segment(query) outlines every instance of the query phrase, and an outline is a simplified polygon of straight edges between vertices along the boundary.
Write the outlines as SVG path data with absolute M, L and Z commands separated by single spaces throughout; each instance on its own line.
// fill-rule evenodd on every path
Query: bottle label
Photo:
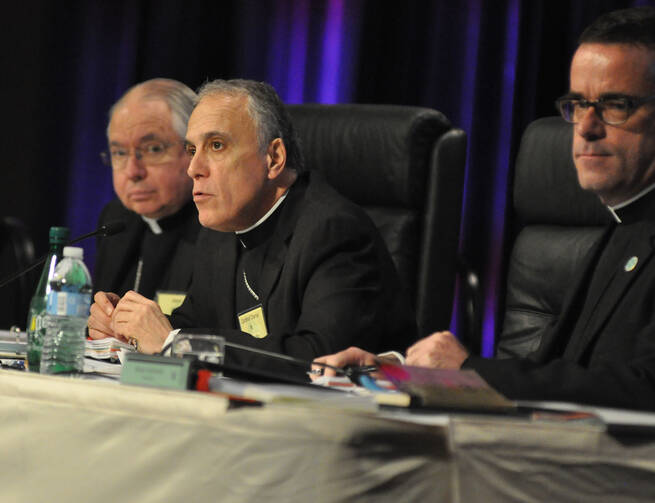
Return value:
M 51 291 L 47 300 L 47 313 L 50 314 L 62 316 L 85 317 L 89 316 L 90 303 L 91 299 L 90 293 L 81 293 L 58 291 Z

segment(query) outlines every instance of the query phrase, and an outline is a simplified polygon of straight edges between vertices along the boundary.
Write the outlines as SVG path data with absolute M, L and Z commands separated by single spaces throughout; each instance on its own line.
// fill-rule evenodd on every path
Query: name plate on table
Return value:
M 123 384 L 136 385 L 150 387 L 184 390 L 188 389 L 191 376 L 191 360 L 184 358 L 175 358 L 137 353 L 127 353 L 119 381 Z

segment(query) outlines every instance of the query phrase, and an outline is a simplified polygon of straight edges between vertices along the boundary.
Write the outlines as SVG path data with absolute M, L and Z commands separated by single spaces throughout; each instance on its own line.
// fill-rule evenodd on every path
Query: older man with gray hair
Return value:
M 271 85 L 245 80 L 208 82 L 199 92 L 199 101 L 190 118 L 186 138 L 186 148 L 191 161 L 187 172 L 193 180 L 193 196 L 203 228 L 197 243 L 192 283 L 186 302 L 167 319 L 152 301 L 130 291 L 117 303 L 102 292 L 96 293 L 89 323 L 91 337 L 111 335 L 128 338 L 144 353 L 160 352 L 172 336 L 173 328 L 205 327 L 230 341 L 307 360 L 357 343 L 370 345 L 379 350 L 389 349 L 398 335 L 417 334 L 414 316 L 388 252 L 378 232 L 363 210 L 339 195 L 317 173 L 305 171 L 300 150 L 287 112 Z M 248 352 L 227 350 L 227 363 L 281 370 L 273 361 Z
M 112 170 L 113 183 L 118 199 L 107 204 L 100 215 L 99 225 L 118 220 L 126 223 L 126 230 L 119 235 L 99 238 L 94 283 L 97 290 L 107 291 L 116 300 L 131 289 L 151 299 L 156 298 L 167 313 L 182 302 L 191 279 L 192 251 L 200 228 L 195 207 L 192 202 L 192 182 L 186 172 L 190 161 L 184 149 L 184 138 L 188 120 L 196 100 L 196 94 L 184 84 L 174 80 L 158 78 L 146 81 L 130 88 L 110 109 L 107 131 L 108 151 L 102 153 L 102 159 Z

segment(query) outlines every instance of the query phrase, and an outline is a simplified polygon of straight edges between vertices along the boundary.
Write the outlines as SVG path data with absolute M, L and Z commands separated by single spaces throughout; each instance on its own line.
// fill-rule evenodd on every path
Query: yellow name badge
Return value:
M 238 315 L 238 318 L 241 331 L 245 332 L 256 338 L 265 338 L 268 334 L 263 309 L 261 305 L 259 305 L 251 309 L 243 312 Z
M 178 307 L 184 302 L 186 295 L 184 292 L 167 291 L 156 291 L 155 301 L 159 306 L 164 314 L 169 315 L 173 312 L 172 311 Z

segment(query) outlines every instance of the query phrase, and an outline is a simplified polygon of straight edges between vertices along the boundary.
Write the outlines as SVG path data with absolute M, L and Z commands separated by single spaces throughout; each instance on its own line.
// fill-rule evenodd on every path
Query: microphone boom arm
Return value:
M 67 242 L 65 246 L 71 245 L 88 238 L 97 235 L 110 236 L 122 232 L 125 228 L 124 222 L 119 221 L 104 224 L 94 231 L 83 235 Z M 49 254 L 45 254 L 27 267 L 3 279 L 0 283 L 0 289 L 13 281 L 26 274 L 43 263 L 47 258 Z

